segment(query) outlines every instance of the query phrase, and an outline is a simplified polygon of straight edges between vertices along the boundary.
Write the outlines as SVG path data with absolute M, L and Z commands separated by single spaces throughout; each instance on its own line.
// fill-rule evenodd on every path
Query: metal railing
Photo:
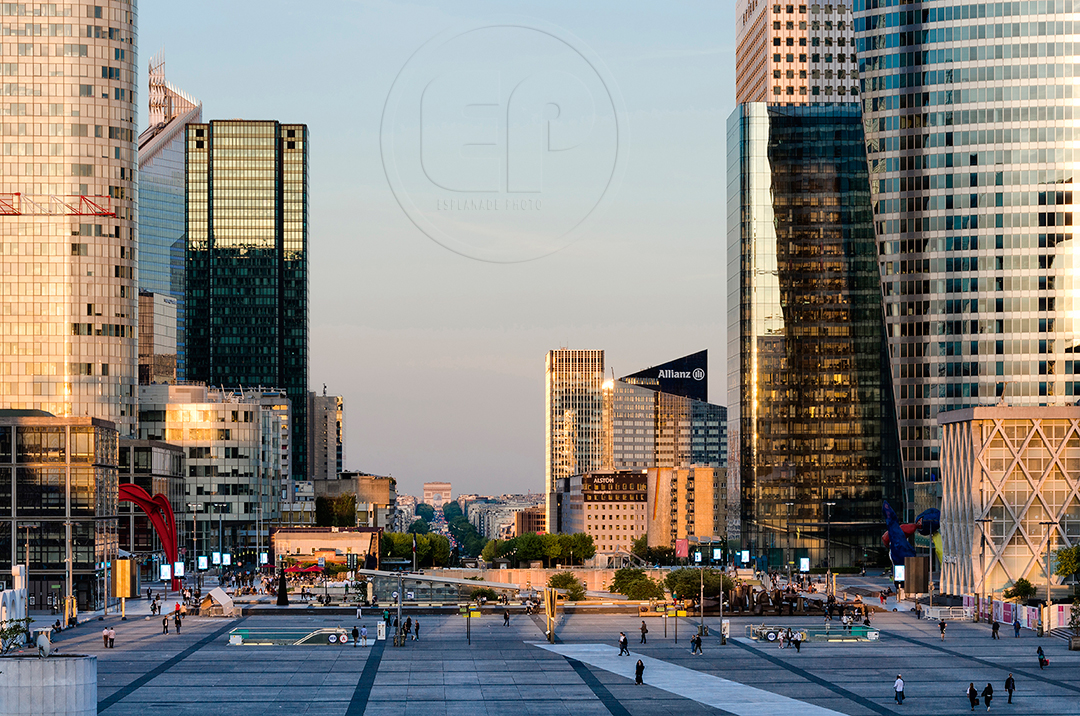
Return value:
M 921 610 L 922 618 L 935 621 L 943 620 L 948 621 L 971 621 L 974 616 L 973 609 L 968 607 L 926 607 Z
M 799 634 L 802 641 L 877 641 L 880 635 L 877 629 L 870 626 L 854 624 L 849 627 L 845 627 L 838 623 L 836 627 L 829 625 L 822 627 L 804 627 L 792 628 L 792 634 Z M 772 643 L 777 643 L 781 636 L 789 627 L 761 624 L 746 626 L 746 636 L 756 641 L 764 641 Z

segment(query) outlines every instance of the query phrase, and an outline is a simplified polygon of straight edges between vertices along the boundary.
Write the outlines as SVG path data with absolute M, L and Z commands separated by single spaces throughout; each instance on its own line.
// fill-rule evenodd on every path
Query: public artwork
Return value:
M 915 552 L 908 538 L 917 532 L 921 535 L 930 537 L 940 560 L 942 552 L 942 548 L 940 536 L 940 511 L 935 508 L 928 509 L 918 515 L 913 523 L 901 524 L 896 513 L 887 502 L 883 502 L 883 513 L 885 518 L 887 530 L 882 537 L 882 542 L 890 549 L 890 558 L 894 564 L 903 564 L 904 558 L 910 556 L 915 556 Z

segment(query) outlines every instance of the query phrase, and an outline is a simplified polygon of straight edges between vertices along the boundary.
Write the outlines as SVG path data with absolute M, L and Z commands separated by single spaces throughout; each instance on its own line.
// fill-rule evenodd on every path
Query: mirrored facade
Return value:
M 1080 393 L 1075 304 L 1074 174 L 1075 92 L 1076 57 L 1080 50 L 1074 31 L 1080 7 L 1072 0 L 967 4 L 949 0 L 902 5 L 856 0 L 855 13 L 869 167 L 893 375 L 896 384 L 906 483 L 938 479 L 941 438 L 938 413 L 1004 401 L 1012 405 L 1072 404 Z
M 881 501 L 899 499 L 899 469 L 893 405 L 885 358 L 885 338 L 859 105 L 784 106 L 752 103 L 739 106 L 728 122 L 728 319 L 729 505 L 739 510 L 742 544 L 773 567 L 806 555 L 814 565 L 825 565 L 828 536 L 831 531 L 833 567 L 876 558 L 880 546 Z
M 284 388 L 292 404 L 292 474 L 301 480 L 307 476 L 308 303 L 307 254 L 307 126 L 269 121 L 230 120 L 186 125 L 186 188 L 187 266 L 185 291 L 187 379 L 230 388 L 261 385 Z

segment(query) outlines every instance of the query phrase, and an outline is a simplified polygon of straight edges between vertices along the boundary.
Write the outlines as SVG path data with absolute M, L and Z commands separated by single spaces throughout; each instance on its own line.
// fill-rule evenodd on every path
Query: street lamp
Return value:
M 975 519 L 975 522 L 980 524 L 980 535 L 981 539 L 980 550 L 980 576 L 975 617 L 975 621 L 979 622 L 981 618 L 981 609 L 985 587 L 986 568 L 985 559 L 986 544 L 987 540 L 986 533 L 986 523 L 993 522 L 992 518 L 986 517 Z
M 223 538 L 223 514 L 222 509 L 228 504 L 215 502 L 211 504 L 217 509 L 219 517 L 219 575 L 221 574 L 224 563 Z
M 1043 521 L 1038 524 L 1045 527 L 1046 535 L 1046 584 L 1047 590 L 1045 616 L 1042 621 L 1043 625 L 1043 633 L 1046 633 L 1049 623 L 1051 599 L 1050 591 L 1051 587 L 1050 562 L 1050 541 L 1052 534 L 1051 526 L 1057 526 L 1057 521 Z
M 788 584 L 790 585 L 792 581 L 792 573 L 793 555 L 790 537 L 790 521 L 792 509 L 796 503 L 793 502 L 786 502 L 787 509 L 787 519 L 785 522 L 785 528 L 788 545 L 788 558 L 786 559 L 788 570 Z
M 199 579 L 197 555 L 197 531 L 196 514 L 201 507 L 201 503 L 187 503 L 186 505 L 192 515 L 192 546 L 191 550 L 192 562 L 192 570 L 195 574 L 196 585 L 196 589 L 200 588 Z
M 832 581 L 833 583 L 831 568 L 831 507 L 836 505 L 836 502 L 825 502 L 827 509 L 827 552 L 826 556 L 827 570 L 827 594 L 833 594 Z

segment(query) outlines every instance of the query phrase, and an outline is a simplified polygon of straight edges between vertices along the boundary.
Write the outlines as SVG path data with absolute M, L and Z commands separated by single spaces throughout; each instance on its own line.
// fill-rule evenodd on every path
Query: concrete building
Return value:
M 140 440 L 132 438 L 119 438 L 118 483 L 132 483 L 142 488 L 151 496 L 162 494 L 168 498 L 177 522 L 178 548 L 184 550 L 189 568 L 194 569 L 194 546 L 191 536 L 191 522 L 182 519 L 187 511 L 184 498 L 185 454 L 181 447 L 156 440 Z M 156 568 L 158 564 L 167 562 L 157 558 L 164 557 L 159 537 L 143 511 L 131 502 L 120 503 L 118 511 L 118 532 L 119 548 L 134 555 L 142 566 L 141 580 L 157 581 L 159 573 Z
M 54 602 L 62 604 L 70 593 L 80 610 L 99 610 L 105 605 L 104 572 L 97 565 L 117 557 L 118 477 L 118 434 L 114 424 L 94 417 L 52 417 L 38 410 L 4 410 L 0 412 L 0 569 L 8 573 L 15 564 L 26 563 L 29 548 L 29 594 L 31 609 L 42 609 Z
M 969 408 L 941 413 L 936 417 L 943 430 L 941 465 L 942 472 L 941 527 L 944 563 L 941 570 L 941 591 L 956 595 L 972 594 L 989 595 L 1024 578 L 1038 586 L 1047 584 L 1047 552 L 1080 544 L 1080 407 L 1032 407 L 996 406 Z
M 313 561 L 323 556 L 328 562 L 346 563 L 349 554 L 359 555 L 359 567 L 364 568 L 369 556 L 374 560 L 378 560 L 380 529 L 364 527 L 282 527 L 273 529 L 270 539 L 271 548 L 276 560 L 288 557 L 301 561 Z M 375 568 L 372 564 L 367 568 Z
M 851 0 L 838 0 L 834 3 L 780 2 L 761 0 L 736 0 L 736 103 L 762 102 L 797 104 L 857 101 L 859 86 Z
M 546 520 L 549 531 L 556 533 L 565 531 L 559 521 L 559 513 L 557 480 L 603 468 L 604 432 L 603 417 L 604 351 L 560 349 L 548 351 L 545 361 L 545 466 Z
M 592 535 L 597 552 L 629 552 L 635 540 L 647 532 L 648 526 L 647 496 L 648 490 L 646 470 L 597 471 L 596 472 L 564 478 L 560 482 L 563 533 L 583 532 Z
M 481 498 L 468 503 L 467 518 L 481 536 L 500 539 L 507 539 L 515 535 L 516 515 L 524 511 L 537 508 L 543 500 L 543 495 L 504 495 L 499 497 Z
M 868 164 L 891 365 L 896 388 L 906 487 L 938 478 L 943 437 L 937 414 L 1006 400 L 1012 406 L 1072 405 L 1080 393 L 1074 350 L 1077 346 L 1076 295 L 1074 158 L 1073 71 L 1080 49 L 1071 36 L 1076 16 L 1070 4 L 1016 3 L 977 5 L 951 0 L 905 7 L 855 0 L 854 11 Z
M 178 372 L 177 317 L 178 301 L 171 296 L 140 291 L 139 296 L 138 373 L 139 385 L 162 384 L 176 383 Z
M 344 420 L 344 397 L 327 395 L 324 384 L 323 395 L 318 395 L 312 391 L 307 392 L 308 412 L 307 417 L 308 421 L 309 461 L 308 481 L 335 480 L 345 469 Z
M 254 550 L 267 544 L 269 525 L 277 520 L 283 464 L 288 464 L 281 447 L 282 434 L 289 435 L 286 427 L 288 402 L 279 392 L 271 391 L 265 399 L 261 392 L 234 393 L 193 384 L 140 386 L 139 439 L 162 440 L 180 446 L 186 453 L 185 503 L 193 504 L 185 518 L 189 523 L 194 512 L 196 553 L 202 555 L 221 550 L 232 553 L 242 549 Z
M 723 537 L 726 533 L 727 476 L 726 469 L 710 467 L 691 467 L 687 468 L 654 468 L 647 471 L 647 490 L 646 521 L 649 547 L 675 547 L 675 540 L 693 537 Z
M 353 495 L 356 499 L 357 525 L 361 527 L 378 528 L 388 531 L 394 531 L 397 508 L 396 479 L 388 476 L 380 476 L 357 472 L 343 472 L 337 479 L 313 481 L 316 497 L 337 497 L 343 495 Z
M 185 230 L 185 150 L 184 127 L 189 123 L 201 123 L 201 103 L 165 80 L 164 57 L 160 53 L 149 60 L 149 107 L 148 126 L 139 136 L 139 176 L 138 288 L 141 296 L 144 292 L 171 299 L 175 310 L 171 316 L 160 316 L 158 325 L 171 319 L 175 359 L 175 378 L 171 380 L 142 379 L 144 322 L 140 314 L 140 384 L 185 380 L 184 347 L 185 324 L 184 297 L 186 251 Z
M 514 514 L 514 536 L 530 533 L 542 534 L 546 533 L 546 511 L 540 507 L 534 508 L 527 508 Z
M 426 482 L 423 486 L 423 502 L 431 506 L 437 510 L 441 510 L 444 503 L 452 501 L 452 485 L 448 482 Z
M 0 265 L 4 266 L 0 295 L 0 409 L 38 409 L 56 416 L 90 416 L 113 422 L 121 435 L 133 434 L 137 409 L 137 324 L 136 247 L 137 9 L 129 0 L 103 0 L 95 4 L 55 3 L 4 3 L 2 25 L 6 37 L 3 55 L 4 93 L 3 114 L 4 156 L 0 187 Z

